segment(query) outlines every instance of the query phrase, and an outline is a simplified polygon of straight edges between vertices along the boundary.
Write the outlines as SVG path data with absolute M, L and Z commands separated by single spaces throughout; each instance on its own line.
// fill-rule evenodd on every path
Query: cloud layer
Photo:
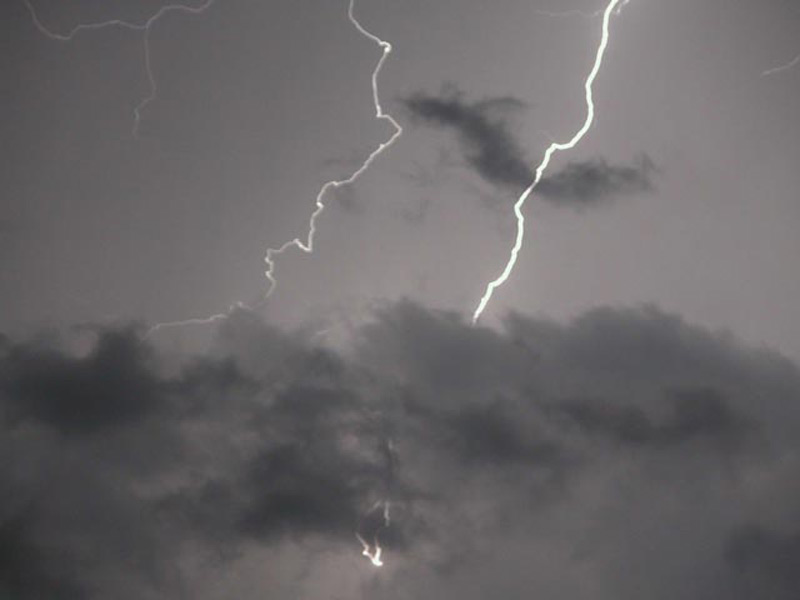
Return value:
M 654 308 L 593 310 L 566 326 L 513 313 L 500 331 L 470 326 L 459 317 L 406 302 L 381 307 L 354 333 L 346 350 L 314 345 L 306 337 L 277 331 L 243 310 L 221 325 L 213 350 L 202 356 L 175 356 L 156 351 L 132 328 L 100 330 L 89 348 L 78 354 L 56 340 L 0 341 L 0 456 L 0 595 L 17 599 L 130 598 L 442 598 L 529 597 L 626 600 L 640 597 L 702 599 L 797 598 L 798 586 L 800 488 L 796 482 L 799 373 L 796 365 L 771 352 L 747 348 L 726 335 L 710 333 Z M 388 565 L 376 571 L 361 555 L 356 533 L 370 540 L 380 535 Z M 381 501 L 391 500 L 391 526 L 382 530 Z

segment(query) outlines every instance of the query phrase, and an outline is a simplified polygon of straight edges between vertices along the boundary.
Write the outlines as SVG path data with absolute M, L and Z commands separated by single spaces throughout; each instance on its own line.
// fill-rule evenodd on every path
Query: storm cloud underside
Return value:
M 405 302 L 383 306 L 355 331 L 348 351 L 319 347 L 300 334 L 281 333 L 243 309 L 220 326 L 213 350 L 204 355 L 180 356 L 158 353 L 134 327 L 98 330 L 90 347 L 77 354 L 52 336 L 32 341 L 3 340 L 0 355 L 4 504 L 0 522 L 0 590 L 16 598 L 223 598 L 202 583 L 204 573 L 227 573 L 257 585 L 246 561 L 255 551 L 290 557 L 295 547 L 305 548 L 303 588 L 310 596 L 328 564 L 351 571 L 357 588 L 331 582 L 333 593 L 379 594 L 382 598 L 417 597 L 432 590 L 441 598 L 483 598 L 489 588 L 509 598 L 531 593 L 549 597 L 634 599 L 646 588 L 651 598 L 753 598 L 768 590 L 772 598 L 795 598 L 799 590 L 791 566 L 799 560 L 796 520 L 800 496 L 795 480 L 800 372 L 788 359 L 688 324 L 654 308 L 593 310 L 565 326 L 512 313 L 501 331 L 471 326 L 458 316 Z M 380 524 L 374 506 L 391 489 L 392 525 L 381 535 L 389 561 L 379 581 L 360 574 L 353 531 L 369 536 Z M 270 598 L 295 597 L 284 575 L 269 570 Z

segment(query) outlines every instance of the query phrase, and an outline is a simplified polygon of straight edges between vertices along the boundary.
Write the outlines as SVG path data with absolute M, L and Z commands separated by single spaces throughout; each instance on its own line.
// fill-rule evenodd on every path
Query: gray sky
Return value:
M 259 7 L 227 0 L 202 15 L 169 14 L 153 28 L 150 44 L 159 97 L 145 108 L 138 142 L 130 134 L 133 107 L 148 93 L 140 33 L 116 29 L 80 33 L 71 43 L 53 42 L 37 32 L 22 2 L 6 3 L 9 49 L 3 57 L 10 92 L 4 96 L 6 205 L 2 232 L 4 328 L 22 328 L 44 321 L 67 322 L 109 316 L 158 322 L 216 313 L 238 300 L 250 301 L 266 288 L 262 261 L 265 249 L 304 233 L 315 194 L 326 178 L 347 175 L 390 130 L 373 119 L 368 78 L 380 51 L 352 28 L 340 3 L 260 3 Z M 730 329 L 749 340 L 800 355 L 796 306 L 800 283 L 793 260 L 798 254 L 795 93 L 799 82 L 796 69 L 761 78 L 762 71 L 794 58 L 799 17 L 790 3 L 633 2 L 614 20 L 605 64 L 596 84 L 597 122 L 577 150 L 554 158 L 553 173 L 572 161 L 603 160 L 624 166 L 645 153 L 658 168 L 653 192 L 617 199 L 593 211 L 560 210 L 533 199 L 529 206 L 529 234 L 514 277 L 495 298 L 486 316 L 490 320 L 511 306 L 562 318 L 598 304 L 656 303 L 702 323 Z M 312 257 L 290 251 L 277 267 L 281 284 L 268 309 L 273 320 L 301 322 L 312 312 L 405 296 L 470 313 L 486 282 L 502 269 L 512 240 L 514 223 L 510 208 L 516 192 L 484 182 L 460 155 L 453 132 L 411 123 L 400 101 L 413 93 L 440 94 L 445 84 L 463 91 L 465 103 L 506 96 L 525 104 L 508 117 L 519 146 L 533 167 L 548 142 L 571 134 L 584 117 L 582 86 L 598 39 L 598 18 L 544 16 L 540 10 L 597 9 L 596 5 L 507 1 L 489 11 L 484 3 L 456 0 L 431 3 L 365 1 L 355 7 L 363 23 L 396 46 L 378 82 L 386 109 L 407 124 L 406 134 L 353 189 L 343 190 L 320 222 L 319 251 Z M 43 23 L 62 33 L 81 22 L 153 14 L 140 6 L 44 3 L 37 5 Z
M 81 32 L 64 42 L 38 31 L 23 0 L 3 2 L 2 203 L 0 218 L 0 416 L 7 447 L 0 532 L 0 583 L 17 597 L 220 598 L 479 598 L 487 596 L 562 598 L 795 598 L 800 587 L 795 462 L 800 349 L 800 214 L 796 99 L 800 90 L 800 10 L 787 0 L 632 0 L 612 19 L 610 43 L 594 88 L 597 120 L 576 149 L 555 156 L 538 191 L 528 201 L 526 240 L 510 280 L 496 292 L 477 329 L 467 324 L 486 284 L 503 270 L 514 235 L 513 203 L 550 142 L 570 139 L 585 117 L 583 86 L 600 37 L 599 2 L 576 0 L 356 0 L 356 15 L 365 28 L 394 46 L 378 81 L 383 108 L 400 122 L 405 132 L 357 181 L 326 196 L 312 256 L 292 248 L 277 259 L 275 292 L 259 310 L 236 309 L 226 321 L 144 334 L 148 325 L 216 314 L 240 300 L 250 304 L 266 292 L 265 250 L 306 234 L 315 196 L 326 180 L 346 178 L 393 131 L 375 118 L 369 81 L 381 50 L 347 20 L 347 0 L 215 1 L 202 15 L 171 11 L 153 23 L 148 39 L 155 91 L 133 136 L 134 108 L 150 95 L 143 32 L 115 26 Z M 81 23 L 146 22 L 164 3 L 31 0 L 45 29 L 64 36 Z M 361 555 L 354 533 L 385 538 L 387 566 L 375 571 Z M 378 506 L 389 498 L 396 509 L 391 528 L 382 528 Z

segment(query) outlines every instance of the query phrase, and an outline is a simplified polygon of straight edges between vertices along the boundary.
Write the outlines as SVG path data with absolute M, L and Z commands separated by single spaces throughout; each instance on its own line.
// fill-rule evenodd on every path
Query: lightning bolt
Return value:
M 582 126 L 569 141 L 561 143 L 555 142 L 550 145 L 545 152 L 543 159 L 536 169 L 534 181 L 522 193 L 514 205 L 514 211 L 517 221 L 517 229 L 515 241 L 505 267 L 499 276 L 487 284 L 485 291 L 472 317 L 473 325 L 477 322 L 492 297 L 495 290 L 506 282 L 512 272 L 517 260 L 523 242 L 525 230 L 524 226 L 525 220 L 522 210 L 528 198 L 540 181 L 554 154 L 558 152 L 574 148 L 590 129 L 594 119 L 595 110 L 593 98 L 593 84 L 598 73 L 608 44 L 610 19 L 615 10 L 625 6 L 630 0 L 611 0 L 603 13 L 602 34 L 593 66 L 584 84 L 587 113 L 586 118 Z
M 146 338 L 162 330 L 167 329 L 184 327 L 196 325 L 209 325 L 228 318 L 235 308 L 248 308 L 244 303 L 238 302 L 225 312 L 219 313 L 206 317 L 189 318 L 184 320 L 158 323 L 149 328 L 145 334 Z
M 382 447 L 386 462 L 385 498 L 377 500 L 366 514 L 370 516 L 374 515 L 378 509 L 382 509 L 382 524 L 372 533 L 372 545 L 368 542 L 357 528 L 355 535 L 362 547 L 362 555 L 368 558 L 374 567 L 381 567 L 384 563 L 382 558 L 383 550 L 380 541 L 381 532 L 389 528 L 391 521 L 390 515 L 391 507 L 389 498 L 393 486 L 396 461 L 395 457 L 394 442 L 390 439 L 386 439 Z
M 161 17 L 170 12 L 177 12 L 195 15 L 203 13 L 209 9 L 216 0 L 206 0 L 198 6 L 192 6 L 180 4 L 171 4 L 163 6 L 143 23 L 136 23 L 119 19 L 113 19 L 95 23 L 79 24 L 65 34 L 54 32 L 49 29 L 43 24 L 30 0 L 23 0 L 30 14 L 35 27 L 44 35 L 52 40 L 60 42 L 68 42 L 75 38 L 80 32 L 97 30 L 110 27 L 118 27 L 143 33 L 144 64 L 149 86 L 149 93 L 139 101 L 133 111 L 134 119 L 132 130 L 132 136 L 137 140 L 143 111 L 150 103 L 156 100 L 158 92 L 157 83 L 152 68 L 150 45 L 150 35 L 153 27 Z
M 268 298 L 273 292 L 277 284 L 275 277 L 276 262 L 275 257 L 279 256 L 292 247 L 299 249 L 308 254 L 313 253 L 316 222 L 325 209 L 324 198 L 329 190 L 353 183 L 367 170 L 377 157 L 394 144 L 397 139 L 402 135 L 403 129 L 393 117 L 383 111 L 379 97 L 377 80 L 385 62 L 392 50 L 391 44 L 375 35 L 364 28 L 354 15 L 354 6 L 355 0 L 350 0 L 348 8 L 348 19 L 360 33 L 382 48 L 383 53 L 371 75 L 372 96 L 376 119 L 390 123 L 394 131 L 388 140 L 380 144 L 366 159 L 358 169 L 345 179 L 327 181 L 317 193 L 315 201 L 315 208 L 310 217 L 305 241 L 295 238 L 276 248 L 268 248 L 264 260 L 267 265 L 265 276 L 270 283 L 264 299 Z
M 275 277 L 276 257 L 281 255 L 289 249 L 294 247 L 308 254 L 313 252 L 318 219 L 325 209 L 324 198 L 329 191 L 356 182 L 380 155 L 393 145 L 403 132 L 403 128 L 392 116 L 384 111 L 381 104 L 378 88 L 378 78 L 385 62 L 392 50 L 391 44 L 367 30 L 354 15 L 355 0 L 349 0 L 347 15 L 349 20 L 358 32 L 382 48 L 382 54 L 371 74 L 371 90 L 376 119 L 388 122 L 394 130 L 391 136 L 370 153 L 361 165 L 346 178 L 328 181 L 320 189 L 315 198 L 315 208 L 309 219 L 308 230 L 305 241 L 298 237 L 286 242 L 277 248 L 268 248 L 264 260 L 267 265 L 265 275 L 269 283 L 266 293 L 255 303 L 249 306 L 241 302 L 237 303 L 226 312 L 216 314 L 203 318 L 196 318 L 156 324 L 147 331 L 148 336 L 162 329 L 196 325 L 208 325 L 227 318 L 234 308 L 258 309 L 270 297 L 276 288 L 277 282 Z
M 368 543 L 360 533 L 356 532 L 355 535 L 362 546 L 362 555 L 369 559 L 373 566 L 380 567 L 384 565 L 382 558 L 383 551 L 380 543 L 379 534 L 382 529 L 387 529 L 390 525 L 390 501 L 378 501 L 373 507 L 374 510 L 383 505 L 382 518 L 383 516 L 383 526 L 375 533 L 372 545 Z
M 761 73 L 761 76 L 768 76 L 776 74 L 790 69 L 799 64 L 800 64 L 800 54 L 792 60 L 785 64 L 772 68 L 766 70 Z

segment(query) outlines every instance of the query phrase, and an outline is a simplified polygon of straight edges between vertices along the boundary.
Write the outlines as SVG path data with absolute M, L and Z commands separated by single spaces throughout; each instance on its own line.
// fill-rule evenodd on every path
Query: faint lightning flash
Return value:
M 572 9 L 561 11 L 550 11 L 542 9 L 534 9 L 534 12 L 545 16 L 557 18 L 578 16 L 589 19 L 597 17 L 601 15 L 603 11 L 599 10 L 591 12 L 587 12 L 576 9 Z
M 768 76 L 776 74 L 790 69 L 799 64 L 800 64 L 800 54 L 794 58 L 794 59 L 787 63 L 773 68 L 768 69 L 762 72 L 760 76 Z
M 534 179 L 528 188 L 524 190 L 514 206 L 514 210 L 517 220 L 517 232 L 515 242 L 508 261 L 500 276 L 488 284 L 478 306 L 473 315 L 472 320 L 473 324 L 477 322 L 493 295 L 494 290 L 506 282 L 514 268 L 524 237 L 524 217 L 522 209 L 527 199 L 541 179 L 554 153 L 574 148 L 591 127 L 594 117 L 593 84 L 601 66 L 603 57 L 608 44 L 610 17 L 617 7 L 625 6 L 630 0 L 611 0 L 603 13 L 602 36 L 598 47 L 594 64 L 584 84 L 587 109 L 587 114 L 584 124 L 572 138 L 567 143 L 553 143 L 547 148 L 542 161 L 536 169 Z
M 269 298 L 277 284 L 274 274 L 276 266 L 275 257 L 282 254 L 291 247 L 295 247 L 309 254 L 313 253 L 314 240 L 317 219 L 325 209 L 323 198 L 330 189 L 353 183 L 366 171 L 375 159 L 395 142 L 404 130 L 391 115 L 383 112 L 378 92 L 377 79 L 385 61 L 392 50 L 391 44 L 381 39 L 364 28 L 354 15 L 354 0 L 349 0 L 348 18 L 358 31 L 383 49 L 383 53 L 371 75 L 372 95 L 376 118 L 390 123 L 395 130 L 387 141 L 382 143 L 372 152 L 358 169 L 345 179 L 328 181 L 324 184 L 316 195 L 315 204 L 316 208 L 310 216 L 307 237 L 305 243 L 299 238 L 295 238 L 276 248 L 268 248 L 264 260 L 268 266 L 264 274 L 270 283 L 264 299 Z
M 119 19 L 113 19 L 97 23 L 79 24 L 65 34 L 61 34 L 53 32 L 44 26 L 30 0 L 23 0 L 37 29 L 44 35 L 50 39 L 61 42 L 69 42 L 82 31 L 102 29 L 108 27 L 118 27 L 130 30 L 143 32 L 144 63 L 149 85 L 149 92 L 134 108 L 134 122 L 131 135 L 137 140 L 142 112 L 157 96 L 157 83 L 152 70 L 150 46 L 150 36 L 153 26 L 161 17 L 170 12 L 180 12 L 195 15 L 205 12 L 217 0 L 206 0 L 198 6 L 191 6 L 180 4 L 170 4 L 163 6 L 143 23 L 135 23 Z

